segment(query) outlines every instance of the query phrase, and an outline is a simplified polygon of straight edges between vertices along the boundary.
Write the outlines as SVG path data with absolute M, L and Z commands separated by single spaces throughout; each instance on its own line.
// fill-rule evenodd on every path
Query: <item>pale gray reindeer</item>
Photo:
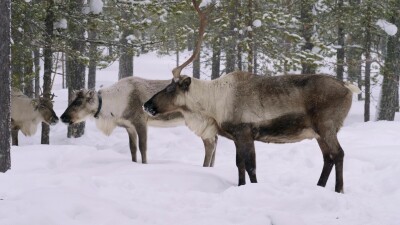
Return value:
M 20 130 L 26 136 L 31 136 L 36 133 L 38 124 L 42 122 L 51 125 L 55 125 L 59 120 L 56 114 L 53 109 L 53 105 L 52 100 L 54 95 L 49 99 L 41 97 L 37 99 L 32 99 L 25 95 L 20 91 L 13 88 L 11 92 L 11 127 L 12 145 L 18 145 L 18 133 Z
M 137 141 L 139 144 L 139 148 L 141 155 L 142 163 L 147 163 L 147 158 L 146 154 L 147 148 L 147 125 L 159 127 L 170 127 L 182 125 L 185 123 L 189 126 L 197 126 L 197 124 L 203 125 L 202 118 L 194 117 L 189 121 L 178 112 L 169 113 L 155 117 L 150 117 L 144 111 L 142 105 L 152 96 L 170 83 L 170 80 L 149 80 L 138 77 L 131 77 L 122 79 L 110 87 L 104 88 L 98 91 L 90 90 L 80 90 L 76 92 L 74 98 L 60 118 L 65 123 L 72 124 L 84 121 L 89 117 L 95 118 L 96 126 L 100 130 L 106 135 L 110 135 L 117 126 L 125 128 L 128 133 L 131 153 L 132 161 L 137 162 L 136 151 L 137 153 Z M 201 127 L 197 130 L 196 134 L 202 138 L 205 148 L 205 157 L 203 166 L 208 167 L 214 165 L 216 144 L 217 140 L 216 132 L 207 127 Z
M 270 143 L 290 143 L 308 139 L 316 138 L 323 155 L 324 164 L 321 175 L 317 184 L 324 187 L 335 164 L 336 178 L 335 192 L 343 192 L 343 166 L 344 152 L 337 138 L 337 133 L 342 126 L 351 106 L 353 93 L 361 92 L 358 88 L 352 84 L 343 82 L 326 75 L 289 75 L 272 77 L 262 76 L 240 71 L 231 73 L 212 81 L 200 80 L 180 74 L 182 69 L 192 61 L 188 61 L 173 70 L 174 80 L 144 104 L 144 108 L 150 115 L 155 116 L 166 113 L 179 112 L 188 117 L 203 118 L 205 122 L 194 127 L 212 127 L 212 131 L 234 141 L 236 148 L 236 163 L 239 174 L 239 186 L 246 183 L 245 176 L 246 170 L 252 183 L 257 183 L 256 170 L 256 162 L 254 141 L 260 141 Z M 200 50 L 199 45 L 203 36 L 200 36 L 196 50 L 191 58 L 193 60 Z
M 131 77 L 122 79 L 110 87 L 95 91 L 82 90 L 77 92 L 76 96 L 62 115 L 61 120 L 65 123 L 71 124 L 83 121 L 88 117 L 92 117 L 96 118 L 96 125 L 105 135 L 110 135 L 116 126 L 124 127 L 128 131 L 132 161 L 136 162 L 137 142 L 138 141 L 143 164 L 147 162 L 146 152 L 147 150 L 147 125 L 167 127 L 186 124 L 197 136 L 201 137 L 205 148 L 205 156 L 203 164 L 204 167 L 213 167 L 215 159 L 217 140 L 217 127 L 214 120 L 210 117 L 205 117 L 200 114 L 174 112 L 159 115 L 156 117 L 150 117 L 143 109 L 143 104 L 155 94 L 167 86 L 171 80 L 149 80 L 137 77 Z M 203 36 L 207 20 L 207 15 L 212 6 L 203 11 L 200 10 L 199 5 L 195 0 L 191 0 L 200 18 L 199 37 Z M 188 64 L 193 60 L 195 54 L 184 63 Z M 198 41 L 196 49 L 200 48 L 201 41 Z

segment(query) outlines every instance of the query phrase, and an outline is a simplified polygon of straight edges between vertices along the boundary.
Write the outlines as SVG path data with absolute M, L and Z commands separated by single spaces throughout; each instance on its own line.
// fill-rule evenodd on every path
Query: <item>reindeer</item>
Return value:
M 161 90 L 170 83 L 170 80 L 149 80 L 137 77 L 131 77 L 122 79 L 110 87 L 95 91 L 82 90 L 78 91 L 70 104 L 60 118 L 64 123 L 71 124 L 77 123 L 83 121 L 88 117 L 92 117 L 96 119 L 96 125 L 105 135 L 110 135 L 117 126 L 124 127 L 128 133 L 132 160 L 133 162 L 137 162 L 136 151 L 137 153 L 137 140 L 139 143 L 139 148 L 142 159 L 142 163 L 147 163 L 147 125 L 154 126 L 168 127 L 186 124 L 197 136 L 201 137 L 205 148 L 205 156 L 203 164 L 204 167 L 211 167 L 214 165 L 216 148 L 218 138 L 217 133 L 217 127 L 214 120 L 209 117 L 205 117 L 200 114 L 173 112 L 151 117 L 143 110 L 143 104 L 155 94 Z M 206 18 L 209 8 L 204 12 L 200 11 L 198 2 L 192 0 L 194 7 L 200 16 L 200 24 L 199 35 L 203 36 L 206 23 Z M 193 56 L 186 61 L 189 63 L 195 58 Z
M 254 140 L 269 143 L 289 143 L 296 142 L 306 139 L 316 138 L 322 152 L 324 165 L 317 185 L 325 187 L 334 164 L 336 173 L 336 179 L 335 192 L 343 192 L 343 166 L 344 152 L 337 138 L 337 134 L 347 115 L 352 103 L 352 93 L 361 92 L 358 88 L 352 84 L 343 82 L 326 75 L 288 75 L 272 77 L 260 76 L 247 72 L 237 71 L 211 81 L 200 80 L 180 74 L 182 69 L 192 61 L 188 61 L 173 70 L 173 81 L 144 104 L 144 109 L 152 116 L 166 113 L 177 112 L 194 117 L 204 118 L 208 121 L 212 121 L 213 131 L 234 141 L 236 149 L 236 163 L 239 174 L 238 186 L 246 183 L 245 174 L 247 170 L 251 183 L 257 183 L 256 170 L 256 158 Z M 192 60 L 199 53 L 199 47 L 193 54 Z M 202 38 L 200 35 L 197 46 L 198 48 Z M 198 123 L 197 127 L 203 126 Z
M 52 95 L 50 99 L 40 97 L 37 99 L 32 99 L 25 95 L 20 91 L 13 88 L 11 92 L 11 123 L 12 145 L 18 145 L 18 135 L 19 129 L 26 136 L 31 136 L 36 133 L 37 129 L 37 125 L 42 122 L 51 125 L 55 125 L 59 119 L 53 109 L 53 105 L 52 101 L 55 95 Z
M 142 163 L 147 163 L 147 158 L 146 154 L 147 148 L 147 125 L 159 127 L 170 127 L 182 125 L 186 122 L 189 126 L 193 126 L 197 123 L 203 124 L 202 118 L 194 117 L 188 122 L 180 112 L 169 113 L 155 117 L 150 117 L 143 110 L 142 105 L 152 96 L 169 84 L 170 80 L 149 80 L 138 77 L 128 77 L 121 80 L 109 87 L 98 90 L 100 91 L 88 90 L 80 90 L 76 92 L 74 98 L 60 118 L 65 123 L 72 124 L 84 121 L 89 117 L 95 118 L 97 128 L 102 131 L 108 137 L 117 126 L 125 128 L 128 134 L 131 154 L 133 162 L 137 162 L 136 151 L 137 153 L 137 142 L 138 140 Z M 209 126 L 202 129 L 198 129 L 196 134 L 202 138 L 205 148 L 205 157 L 203 167 L 209 167 L 214 165 L 215 157 L 215 152 L 217 141 L 217 137 L 214 131 L 210 131 Z

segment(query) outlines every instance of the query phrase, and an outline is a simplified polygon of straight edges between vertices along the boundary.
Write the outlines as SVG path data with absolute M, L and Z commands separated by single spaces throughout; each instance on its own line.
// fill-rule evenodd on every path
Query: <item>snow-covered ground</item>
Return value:
M 34 137 L 25 137 L 20 133 L 20 147 L 12 147 L 12 170 L 0 175 L 0 225 L 96 225 L 109 224 L 113 225 L 134 224 L 201 224 L 302 225 L 327 225 L 334 224 L 357 225 L 400 225 L 400 121 L 363 123 L 363 102 L 355 102 L 339 136 L 345 155 L 344 173 L 345 185 L 345 194 L 334 193 L 334 171 L 326 188 L 316 186 L 322 167 L 322 156 L 315 140 L 303 141 L 299 143 L 282 145 L 256 143 L 258 183 L 237 187 L 237 170 L 235 164 L 235 152 L 233 142 L 220 137 L 217 149 L 215 168 L 201 168 L 204 155 L 203 143 L 185 127 L 169 128 L 149 128 L 148 164 L 132 163 L 128 145 L 128 137 L 124 129 L 118 128 L 109 138 L 96 129 L 93 121 L 87 121 L 85 136 L 77 139 L 66 139 L 67 126 L 60 123 L 51 128 L 51 145 L 40 145 L 40 131 Z M 171 79 L 171 70 L 174 66 L 174 57 L 157 58 L 154 54 L 142 55 L 135 62 L 135 74 L 146 78 Z M 67 90 L 62 90 L 58 78 L 54 88 L 56 96 L 55 111 L 60 116 L 67 106 Z M 99 71 L 98 84 L 108 86 L 117 80 L 117 64 L 110 68 Z

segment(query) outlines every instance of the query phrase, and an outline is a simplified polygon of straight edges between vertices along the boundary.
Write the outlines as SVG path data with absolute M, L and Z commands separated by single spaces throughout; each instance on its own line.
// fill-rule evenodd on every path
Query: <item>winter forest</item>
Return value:
M 400 67 L 400 0 L 80 0 L 0 0 L 0 225 L 29 224 L 230 224 L 318 225 L 325 224 L 366 225 L 400 225 L 400 201 L 400 138 L 399 85 Z M 337 141 L 331 146 L 313 122 L 314 139 L 270 143 L 264 140 L 243 148 L 254 152 L 254 167 L 248 169 L 249 152 L 243 155 L 247 184 L 241 186 L 241 141 L 245 135 L 235 127 L 233 138 L 228 135 L 217 118 L 179 114 L 176 123 L 174 114 L 152 118 L 146 106 L 157 92 L 171 90 L 170 86 L 176 83 L 176 93 L 183 93 L 202 81 L 217 82 L 240 71 L 273 80 L 282 77 L 319 74 L 354 90 L 348 112 L 333 133 L 326 134 Z M 312 93 L 333 107 L 332 119 L 346 109 L 329 100 L 316 93 Z M 300 125 L 286 117 L 278 129 L 296 130 Z M 221 86 L 215 101 L 227 103 L 231 95 Z M 190 63 L 183 70 L 179 82 L 172 70 L 186 62 Z M 233 106 L 234 111 L 248 107 L 253 114 L 257 114 L 249 102 Z M 339 163 L 332 152 L 333 145 L 344 153 Z M 343 167 L 344 190 L 337 188 Z M 217 125 L 211 138 L 205 135 L 212 128 L 213 120 Z M 192 127 L 205 122 L 203 134 Z M 326 127 L 337 126 L 330 119 L 324 119 Z M 273 100 L 277 105 L 286 104 L 290 110 L 292 98 L 285 103 Z M 315 85 L 315 89 L 329 91 L 331 87 Z M 254 169 L 257 161 L 257 183 L 251 173 Z M 102 122 L 107 112 L 113 123 Z M 297 84 L 301 93 L 305 89 L 306 83 Z M 204 89 L 195 96 L 209 96 Z M 184 83 L 185 74 L 191 78 L 191 83 Z M 155 110 L 168 103 L 162 102 Z M 281 92 L 292 92 L 289 88 Z

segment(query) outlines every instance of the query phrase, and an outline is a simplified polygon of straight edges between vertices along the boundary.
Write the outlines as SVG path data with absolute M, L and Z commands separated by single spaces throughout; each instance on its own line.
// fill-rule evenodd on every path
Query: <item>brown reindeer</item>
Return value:
M 257 183 L 254 141 L 260 141 L 270 143 L 288 143 L 300 141 L 306 139 L 316 138 L 323 154 L 324 164 L 318 185 L 325 186 L 333 166 L 335 164 L 336 176 L 335 192 L 343 192 L 343 162 L 344 152 L 337 139 L 337 134 L 351 106 L 352 100 L 352 92 L 360 92 L 357 87 L 325 75 L 289 75 L 273 77 L 259 76 L 245 72 L 234 72 L 212 81 L 205 81 L 185 76 L 176 77 L 166 88 L 155 95 L 144 104 L 145 111 L 154 116 L 160 113 L 176 112 L 198 114 L 205 118 L 210 118 L 215 121 L 218 128 L 218 133 L 234 141 L 236 148 L 236 162 L 239 173 L 239 185 L 245 185 L 245 171 L 247 171 L 251 182 Z
M 316 138 L 323 155 L 324 164 L 318 185 L 325 186 L 334 164 L 336 172 L 335 192 L 343 192 L 343 163 L 344 153 L 337 139 L 337 134 L 351 106 L 352 100 L 352 94 L 361 91 L 355 86 L 335 79 L 326 75 L 289 75 L 272 77 L 260 76 L 253 74 L 239 71 L 231 73 L 212 81 L 206 81 L 180 75 L 182 69 L 192 61 L 188 61 L 173 70 L 174 78 L 171 83 L 144 104 L 144 108 L 150 115 L 155 116 L 165 113 L 176 112 L 203 118 L 207 121 L 213 121 L 210 125 L 206 123 L 202 126 L 211 126 L 215 132 L 234 141 L 236 148 L 236 163 L 239 174 L 239 185 L 245 185 L 245 172 L 247 171 L 251 182 L 256 183 L 256 162 L 254 141 L 260 141 L 270 143 L 287 143 L 296 142 L 306 139 Z M 198 54 L 199 48 L 197 48 L 194 56 Z M 201 35 L 198 42 L 198 47 L 201 40 Z
M 30 136 L 36 133 L 37 129 L 37 125 L 43 121 L 44 122 L 50 125 L 56 124 L 59 120 L 53 109 L 53 105 L 52 100 L 54 95 L 49 99 L 41 97 L 37 99 L 32 99 L 25 95 L 20 91 L 16 89 L 12 89 L 11 96 L 11 123 L 12 145 L 18 145 L 18 135 L 19 129 L 26 136 Z

